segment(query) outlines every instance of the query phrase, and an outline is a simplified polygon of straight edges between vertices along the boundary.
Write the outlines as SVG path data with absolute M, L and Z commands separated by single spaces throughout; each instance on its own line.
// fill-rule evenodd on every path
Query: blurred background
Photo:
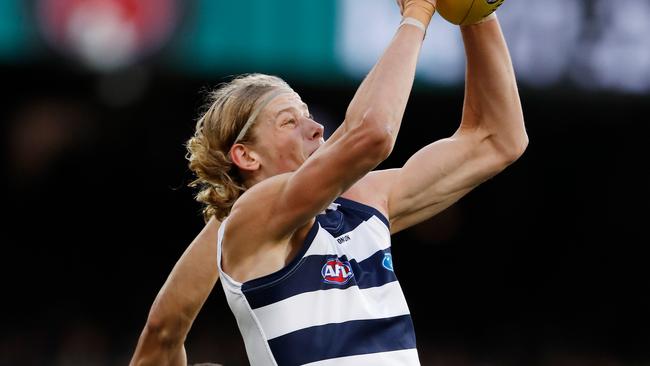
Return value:
M 391 39 L 400 18 L 393 0 L 266 1 L 176 0 L 0 0 L 0 63 L 4 172 L 1 273 L 3 279 L 0 319 L 0 365 L 127 365 L 153 300 L 177 259 L 203 226 L 200 209 L 187 185 L 192 179 L 185 160 L 184 142 L 189 138 L 207 91 L 238 73 L 261 72 L 282 76 L 301 94 L 317 119 L 330 133 L 337 127 L 356 88 Z M 520 160 L 437 217 L 393 237 L 395 265 L 412 312 L 423 365 L 594 365 L 599 366 L 650 365 L 650 267 L 648 263 L 648 113 L 650 109 L 650 2 L 646 0 L 546 0 L 542 2 L 509 1 L 498 11 L 517 74 L 531 143 Z M 396 149 L 381 168 L 398 167 L 421 146 L 453 133 L 459 121 L 463 99 L 464 57 L 459 31 L 436 15 L 427 34 L 418 73 Z M 247 365 L 243 343 L 219 285 L 209 299 L 187 340 L 189 362 L 222 362 L 226 365 Z

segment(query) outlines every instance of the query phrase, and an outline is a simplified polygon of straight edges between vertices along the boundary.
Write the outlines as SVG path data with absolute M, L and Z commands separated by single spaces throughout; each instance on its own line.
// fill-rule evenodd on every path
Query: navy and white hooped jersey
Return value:
M 280 365 L 343 366 L 371 365 L 376 366 L 408 366 L 419 365 L 413 324 L 406 301 L 393 269 L 388 221 L 378 210 L 346 198 L 337 198 L 325 212 L 317 216 L 300 252 L 292 262 L 278 272 L 243 283 L 237 282 L 222 271 L 221 264 L 222 237 L 227 220 L 220 226 L 218 244 L 218 265 L 223 287 L 230 307 L 234 314 L 243 337 L 250 364 L 254 366 Z

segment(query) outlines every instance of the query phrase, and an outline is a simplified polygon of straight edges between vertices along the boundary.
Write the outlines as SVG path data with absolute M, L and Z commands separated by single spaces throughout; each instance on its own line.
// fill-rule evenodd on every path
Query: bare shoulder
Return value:
M 269 222 L 273 213 L 277 211 L 277 207 L 278 203 L 276 199 L 279 193 L 289 177 L 291 173 L 276 175 L 256 184 L 244 192 L 237 200 L 233 206 L 228 219 L 228 225 L 225 229 L 226 231 L 225 236 L 229 236 L 233 233 L 239 231 L 239 228 L 244 228 L 251 224 L 251 218 L 255 218 L 256 222 Z M 255 234 L 250 232 L 248 234 Z
M 393 176 L 397 174 L 398 169 L 389 169 L 385 170 L 378 170 L 370 172 L 353 185 L 349 190 L 345 192 L 342 196 L 374 208 L 381 212 L 384 216 L 390 220 L 388 205 L 389 191 Z
M 274 217 L 282 207 L 278 197 L 289 174 L 282 174 L 267 179 L 262 182 L 256 184 L 239 197 L 232 209 L 223 232 L 222 251 L 222 269 L 237 281 L 243 282 L 269 274 L 283 267 L 287 255 L 290 238 L 279 238 L 273 230 L 277 226 Z

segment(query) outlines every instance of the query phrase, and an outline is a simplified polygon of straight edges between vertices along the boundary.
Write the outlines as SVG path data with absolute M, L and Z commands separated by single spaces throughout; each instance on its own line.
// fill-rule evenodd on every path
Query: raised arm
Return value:
M 493 18 L 483 23 L 472 26 L 461 26 L 461 31 L 463 38 L 467 59 L 466 93 L 461 130 L 474 131 L 480 131 L 489 138 L 488 142 L 493 145 L 497 152 L 508 160 L 514 160 L 522 154 L 528 143 L 521 104 L 518 93 L 515 75 L 505 39 L 495 13 Z
M 391 149 L 395 142 L 410 93 L 412 88 L 417 62 L 425 31 L 415 26 L 401 26 L 389 46 L 361 84 L 348 107 L 345 120 L 337 133 L 341 133 L 351 130 L 363 122 L 370 121 L 378 125 L 380 131 L 387 132 Z M 435 10 L 435 1 L 400 0 L 398 3 L 405 19 L 413 19 L 421 23 L 426 29 Z
M 480 24 L 461 27 L 467 59 L 465 98 L 462 120 L 458 129 L 450 138 L 439 140 L 425 147 L 411 157 L 401 169 L 378 172 L 369 177 L 388 197 L 388 210 L 394 233 L 429 218 L 451 205 L 476 186 L 498 173 L 518 158 L 526 148 L 528 141 L 514 73 L 507 46 L 498 21 L 495 16 Z
M 263 228 L 269 232 L 254 233 L 275 240 L 282 240 L 313 218 L 338 196 L 374 168 L 389 155 L 393 147 L 412 86 L 418 57 L 425 32 L 416 26 L 405 25 L 398 28 L 395 36 L 376 64 L 361 84 L 349 106 L 343 123 L 326 143 L 295 172 L 272 178 L 253 187 L 237 202 L 230 216 L 230 222 L 246 222 L 253 215 L 268 224 Z M 404 13 L 420 17 L 422 23 L 428 23 L 434 9 L 433 3 L 425 0 L 407 1 Z M 251 242 L 250 233 L 245 233 L 236 242 Z M 271 205 L 259 206 L 260 200 L 267 202 L 273 197 Z
M 217 234 L 220 224 L 216 219 L 212 218 L 202 231 L 186 250 L 174 267 L 157 296 L 150 310 L 146 324 L 142 332 L 130 363 L 131 366 L 186 366 L 187 360 L 184 345 L 185 339 L 197 315 L 218 279 L 218 273 L 216 261 L 217 256 L 216 252 Z

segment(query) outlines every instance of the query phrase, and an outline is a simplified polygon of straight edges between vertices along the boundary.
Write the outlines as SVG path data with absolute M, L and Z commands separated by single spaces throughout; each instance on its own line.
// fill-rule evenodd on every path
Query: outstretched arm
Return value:
M 503 156 L 514 159 L 520 156 L 526 148 L 528 142 L 521 105 L 518 93 L 515 75 L 506 42 L 502 33 L 496 14 L 492 14 L 494 18 L 483 23 L 472 26 L 461 26 L 461 31 L 463 38 L 467 59 L 466 93 L 461 130 L 480 131 L 489 137 L 489 141 L 497 151 Z
M 385 159 L 393 147 L 412 86 L 419 53 L 424 36 L 424 30 L 412 25 L 402 25 L 397 31 L 395 36 L 376 64 L 359 87 L 347 110 L 344 122 L 327 141 L 294 173 L 274 177 L 249 189 L 234 206 L 230 218 L 230 230 L 248 221 L 251 216 L 258 218 L 268 224 L 254 232 L 243 232 L 241 236 L 228 239 L 238 243 L 283 242 L 298 228 L 304 226 L 341 194 Z M 404 16 L 419 17 L 421 23 L 428 23 L 434 11 L 434 2 L 426 0 L 404 0 Z M 273 196 L 270 205 L 259 205 L 260 200 L 266 201 Z M 248 250 L 241 246 L 237 246 L 242 250 Z M 249 250 L 259 250 L 255 247 Z
M 140 337 L 130 365 L 135 366 L 186 366 L 187 360 L 184 345 L 185 339 L 197 315 L 218 279 L 218 273 L 216 260 L 217 234 L 220 224 L 216 219 L 212 218 L 201 232 L 189 246 L 176 264 L 157 296 L 152 306 L 145 326 Z
M 462 120 L 459 128 L 450 138 L 439 140 L 425 147 L 412 156 L 402 168 L 374 173 L 369 178 L 375 185 L 379 185 L 387 197 L 392 232 L 397 232 L 427 219 L 451 205 L 476 186 L 498 173 L 522 155 L 528 142 L 515 76 L 508 50 L 498 21 L 495 17 L 480 24 L 461 27 L 467 61 L 465 97 Z
M 391 150 L 397 136 L 412 87 L 419 55 L 425 31 L 435 10 L 435 0 L 397 0 L 404 19 L 419 21 L 424 28 L 419 30 L 417 26 L 401 26 L 385 52 L 371 70 L 359 87 L 348 107 L 345 120 L 337 132 L 340 133 L 353 128 L 365 120 L 377 121 L 389 135 Z M 336 132 L 329 141 L 336 141 Z

